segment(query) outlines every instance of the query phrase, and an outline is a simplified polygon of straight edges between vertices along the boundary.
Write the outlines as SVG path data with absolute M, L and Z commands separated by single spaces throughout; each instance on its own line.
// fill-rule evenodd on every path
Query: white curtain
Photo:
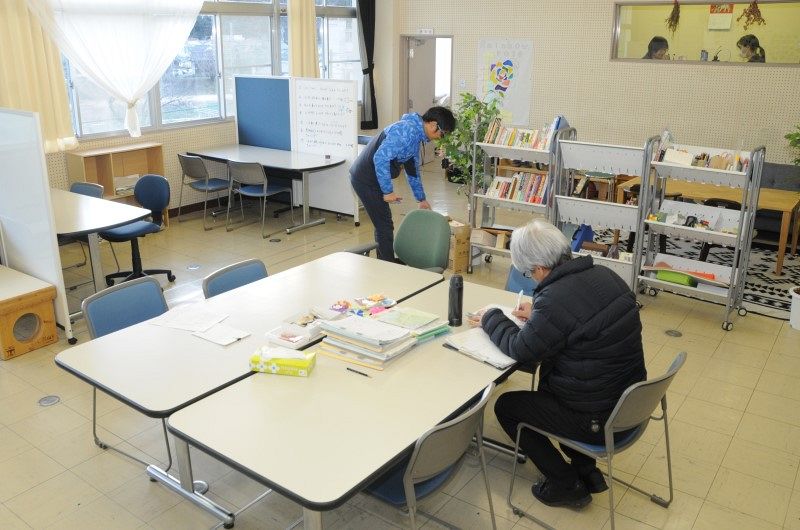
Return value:
M 319 60 L 317 50 L 316 16 L 314 0 L 288 0 L 288 6 L 290 75 L 294 77 L 304 77 L 319 78 Z
M 98 85 L 114 97 L 126 103 L 125 127 L 133 138 L 141 135 L 135 105 L 159 80 L 188 38 L 204 0 L 27 0 L 29 9 L 37 16 L 42 26 L 64 54 Z

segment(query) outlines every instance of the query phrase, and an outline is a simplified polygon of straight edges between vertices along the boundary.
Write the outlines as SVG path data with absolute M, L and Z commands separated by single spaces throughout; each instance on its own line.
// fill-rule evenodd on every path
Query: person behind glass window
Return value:
M 662 60 L 669 59 L 668 53 L 669 47 L 667 39 L 660 36 L 654 36 L 649 43 L 647 52 L 643 57 L 643 59 L 651 59 Z
M 741 57 L 747 60 L 747 62 L 755 62 L 764 63 L 766 59 L 765 50 L 760 45 L 758 38 L 755 35 L 749 34 L 740 38 L 737 42 Z

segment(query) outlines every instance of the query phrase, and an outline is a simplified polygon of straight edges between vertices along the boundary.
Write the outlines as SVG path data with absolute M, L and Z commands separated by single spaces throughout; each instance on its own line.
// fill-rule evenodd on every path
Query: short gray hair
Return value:
M 510 247 L 513 266 L 523 272 L 532 270 L 537 266 L 552 269 L 572 258 L 570 243 L 561 231 L 549 222 L 537 219 L 523 226 L 517 228 L 512 232 Z

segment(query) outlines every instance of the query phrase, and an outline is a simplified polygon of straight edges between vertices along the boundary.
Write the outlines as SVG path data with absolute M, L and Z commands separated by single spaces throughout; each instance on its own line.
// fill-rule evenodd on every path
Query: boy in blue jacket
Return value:
M 431 209 L 430 205 L 426 199 L 421 180 L 420 144 L 440 138 L 454 129 L 456 124 L 455 118 L 449 109 L 442 107 L 432 107 L 422 116 L 416 113 L 404 114 L 401 119 L 385 128 L 380 134 L 375 136 L 356 159 L 350 169 L 350 180 L 356 193 L 373 223 L 375 230 L 375 239 L 378 245 L 377 255 L 380 260 L 395 261 L 393 246 L 394 234 L 394 227 L 389 204 L 401 202 L 402 198 L 394 191 L 392 182 L 399 174 L 401 166 L 405 169 L 407 180 L 414 196 L 422 209 Z

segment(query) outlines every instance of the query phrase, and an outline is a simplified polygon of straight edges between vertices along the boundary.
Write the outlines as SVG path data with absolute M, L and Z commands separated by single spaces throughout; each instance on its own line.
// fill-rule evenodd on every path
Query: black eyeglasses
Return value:
M 438 124 L 440 123 L 436 122 L 436 132 L 440 133 L 440 137 L 441 135 L 442 137 L 449 133 L 450 132 L 445 130 Z
M 532 279 L 532 271 L 528 270 L 523 272 L 523 276 L 528 279 Z

